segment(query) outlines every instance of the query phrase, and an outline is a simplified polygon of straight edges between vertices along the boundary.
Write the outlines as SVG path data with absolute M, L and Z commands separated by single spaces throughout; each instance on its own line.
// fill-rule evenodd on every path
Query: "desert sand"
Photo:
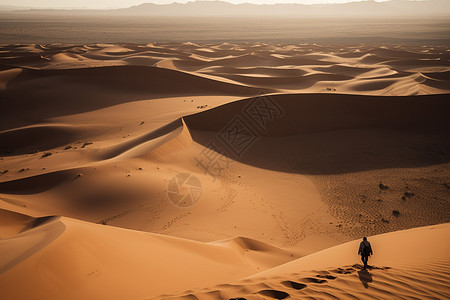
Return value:
M 450 265 L 450 170 L 450 101 L 450 50 L 447 46 L 333 45 L 273 43 L 164 43 L 142 44 L 18 44 L 0 45 L 0 291 L 4 299 L 282 299 L 286 298 L 345 299 L 449 299 Z M 362 237 L 367 235 L 374 249 L 368 270 L 362 270 L 357 250 Z

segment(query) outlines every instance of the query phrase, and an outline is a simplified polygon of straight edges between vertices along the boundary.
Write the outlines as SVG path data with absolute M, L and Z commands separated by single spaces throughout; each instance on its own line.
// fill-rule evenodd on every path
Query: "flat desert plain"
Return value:
M 165 43 L 141 44 L 17 44 L 0 46 L 0 299 L 328 299 L 450 299 L 450 166 L 450 49 L 445 46 L 411 46 L 335 45 L 272 43 Z M 363 271 L 357 251 L 362 236 L 367 236 L 373 247 L 368 269 Z

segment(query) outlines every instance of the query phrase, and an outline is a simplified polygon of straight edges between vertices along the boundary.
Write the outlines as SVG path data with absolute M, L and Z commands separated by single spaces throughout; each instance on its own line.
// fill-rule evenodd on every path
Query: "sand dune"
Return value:
M 230 298 L 236 297 L 253 299 L 269 297 L 280 299 L 291 297 L 331 295 L 335 297 L 373 297 L 377 298 L 394 297 L 445 298 L 449 296 L 446 286 L 449 275 L 447 271 L 449 245 L 441 242 L 449 232 L 449 224 L 421 228 L 369 237 L 375 252 L 368 271 L 361 270 L 356 253 L 359 241 L 354 241 L 327 249 L 284 264 L 293 257 L 288 252 L 248 238 L 239 238 L 211 243 L 202 243 L 160 235 L 132 231 L 86 223 L 66 218 L 35 219 L 2 211 L 2 215 L 9 214 L 9 224 L 23 223 L 23 219 L 34 225 L 24 229 L 12 238 L 0 241 L 3 245 L 2 252 L 22 244 L 22 251 L 2 256 L 0 287 L 11 299 L 61 297 L 70 298 L 105 298 L 120 299 L 124 297 L 141 298 L 151 298 L 164 292 L 160 299 L 181 299 L 193 297 Z M 127 278 L 127 285 L 109 285 L 119 278 Z M 27 284 L 27 289 L 16 288 L 17 279 Z M 187 288 L 195 290 L 180 294 L 170 294 Z M 406 244 L 410 247 L 410 251 L 397 251 Z M 55 282 L 53 276 L 66 277 Z M 35 273 L 40 276 L 36 280 Z
M 94 47 L 65 46 L 44 48 L 37 46 L 31 51 L 22 51 L 33 47 L 3 46 L 3 50 L 9 54 L 3 58 L 3 64 L 25 66 L 36 68 L 62 68 L 66 69 L 76 67 L 123 65 L 127 64 L 145 66 L 157 65 L 162 66 L 163 61 L 170 61 L 174 68 L 190 72 L 211 73 L 211 68 L 223 67 L 220 71 L 214 70 L 215 75 L 226 78 L 233 77 L 243 84 L 250 84 L 264 88 L 267 81 L 247 82 L 246 74 L 270 75 L 274 88 L 298 90 L 305 88 L 304 81 L 330 81 L 339 93 L 361 93 L 365 90 L 339 89 L 342 84 L 345 88 L 345 83 L 362 77 L 375 79 L 394 74 L 402 73 L 401 79 L 413 74 L 438 68 L 440 73 L 448 71 L 448 53 L 440 47 L 419 47 L 411 49 L 359 46 L 357 53 L 350 47 L 329 54 L 327 48 L 314 45 L 303 46 L 258 44 L 256 49 L 250 44 L 238 45 L 229 45 L 225 48 L 214 45 L 191 45 L 187 48 L 174 45 L 155 44 L 137 47 L 130 44 L 124 44 L 123 46 L 109 45 L 98 45 Z M 320 71 L 323 77 L 310 79 L 299 76 L 303 71 L 303 76 L 310 76 L 309 72 L 304 73 L 305 67 Z M 149 73 L 139 73 L 133 76 L 151 76 Z M 384 94 L 388 84 L 376 94 Z M 258 72 L 262 67 L 273 71 L 268 73 L 267 71 Z M 420 94 L 427 94 L 430 92 L 416 91 Z M 362 70 L 371 72 L 364 76 Z M 439 89 L 448 91 L 445 85 Z M 405 93 L 398 92 L 394 95 L 402 95 Z M 324 91 L 315 88 L 314 92 Z M 133 71 L 126 69 L 127 73 Z M 132 75 L 131 80 L 136 81 Z
M 448 234 L 450 224 L 446 223 L 438 226 L 426 227 L 380 235 L 369 238 L 372 244 L 378 246 L 367 271 L 362 269 L 354 254 L 360 241 L 354 241 L 333 247 L 251 276 L 242 280 L 176 295 L 165 295 L 157 299 L 172 299 L 207 298 L 282 299 L 289 298 L 300 299 L 308 297 L 316 298 L 367 298 L 382 299 L 397 298 L 444 299 L 450 296 L 447 285 L 450 275 L 447 270 L 449 265 L 448 254 L 450 249 L 448 243 L 442 243 L 441 239 Z M 415 251 L 398 251 L 406 244 Z
M 6 113 L 0 124 L 2 129 L 7 129 L 21 121 L 28 124 L 37 120 L 43 120 L 53 117 L 90 111 L 121 103 L 140 100 L 181 96 L 183 97 L 209 95 L 249 96 L 257 94 L 260 89 L 239 85 L 215 81 L 178 71 L 153 67 L 139 66 L 114 66 L 110 67 L 87 68 L 56 70 L 43 70 L 23 69 L 20 75 L 8 83 L 8 89 L 4 92 L 4 96 L 12 100 L 8 102 L 8 111 L 19 110 L 22 106 L 27 106 L 27 110 L 23 111 L 21 119 L 12 118 Z M 26 95 L 31 88 L 34 92 L 32 101 Z M 64 102 L 58 100 L 62 97 L 67 100 Z M 53 89 L 48 89 L 48 85 L 52 85 Z
M 0 143 L 5 146 L 7 145 L 9 149 L 14 149 L 14 154 L 23 154 L 32 153 L 33 151 L 37 151 L 37 148 L 42 151 L 49 150 L 59 147 L 61 147 L 77 139 L 81 139 L 92 134 L 92 130 L 95 130 L 95 126 L 73 126 L 66 124 L 39 124 L 37 125 L 33 125 L 2 131 L 0 134 Z M 37 145 L 30 144 L 30 140 L 35 139 L 39 140 L 39 144 Z
M 10 299 L 146 299 L 189 298 L 210 299 L 235 298 L 256 299 L 311 298 L 393 298 L 448 298 L 448 263 L 450 128 L 448 95 L 450 91 L 449 50 L 443 46 L 334 45 L 266 43 L 172 43 L 141 44 L 37 45 L 0 45 L 0 291 Z M 355 247 L 362 236 L 369 236 L 375 247 L 372 270 L 361 271 Z M 397 250 L 405 243 L 412 247 L 406 254 Z
M 206 282 L 212 284 L 246 276 L 264 268 L 277 265 L 292 259 L 289 252 L 269 246 L 259 242 L 241 238 L 209 244 L 160 235 L 133 231 L 82 222 L 63 217 L 22 232 L 10 239 L 2 240 L 1 279 L 0 286 L 4 294 L 11 299 L 33 298 L 40 299 L 66 297 L 70 299 L 89 298 L 106 298 L 121 299 L 129 297 L 141 298 L 195 286 L 201 286 Z M 7 263 L 11 258 L 7 250 L 18 246 L 19 241 L 24 245 L 23 252 L 27 254 L 16 253 L 14 258 L 16 262 L 15 267 Z M 111 283 L 126 277 L 128 284 L 111 286 Z M 16 285 L 17 279 L 27 284 L 28 289 L 19 289 Z M 36 248 L 35 243 L 51 243 L 41 250 Z M 58 237 L 51 232 L 55 226 L 59 226 Z M 55 283 L 55 276 L 61 277 L 65 273 L 67 277 Z M 35 252 L 32 256 L 31 249 Z

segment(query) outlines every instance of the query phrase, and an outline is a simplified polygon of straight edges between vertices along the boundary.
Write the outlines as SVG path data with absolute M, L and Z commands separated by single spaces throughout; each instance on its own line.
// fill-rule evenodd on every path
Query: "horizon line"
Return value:
M 411 2 L 428 2 L 433 0 L 344 0 L 344 2 L 330 2 L 330 0 L 324 0 L 320 3 L 300 3 L 296 2 L 268 3 L 257 3 L 249 2 L 250 0 L 246 0 L 246 2 L 240 3 L 234 3 L 229 0 L 191 0 L 184 2 L 180 2 L 180 0 L 175 0 L 169 3 L 156 3 L 152 1 L 144 1 L 138 4 L 127 6 L 101 7 L 71 6 L 56 6 L 52 7 L 48 6 L 28 6 L 24 5 L 4 4 L 0 4 L 0 8 L 3 7 L 9 7 L 21 10 L 21 9 L 26 10 L 94 10 L 104 10 L 125 9 L 135 7 L 146 4 L 151 4 L 160 6 L 164 6 L 176 4 L 185 5 L 194 3 L 199 2 L 220 2 L 227 3 L 233 5 L 248 5 L 265 6 L 288 5 L 301 5 L 308 6 L 331 5 L 339 5 L 351 3 L 364 2 L 375 2 L 379 3 L 384 2 L 394 2 L 398 1 Z

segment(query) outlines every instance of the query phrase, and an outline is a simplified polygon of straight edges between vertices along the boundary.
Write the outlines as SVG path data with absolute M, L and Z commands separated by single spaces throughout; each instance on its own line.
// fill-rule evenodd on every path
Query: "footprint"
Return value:
M 282 291 L 274 290 L 262 290 L 256 293 L 270 297 L 274 299 L 285 299 L 291 296 L 287 293 Z
M 297 289 L 295 290 L 299 290 L 304 288 L 308 285 L 292 281 L 284 281 L 280 283 L 287 287 Z
M 318 283 L 320 284 L 328 282 L 328 281 L 324 279 L 320 279 L 314 278 L 310 277 L 312 278 L 305 278 L 304 280 L 308 281 L 309 282 Z
M 354 265 L 352 269 L 351 267 L 349 268 L 344 269 L 342 268 L 338 268 L 335 270 L 333 270 L 333 272 L 341 274 L 350 274 L 355 271 L 354 267 L 358 265 Z
M 381 267 L 371 266 L 369 264 L 367 269 L 372 270 L 387 270 L 392 268 L 390 267 Z
M 336 279 L 338 277 L 331 275 L 316 275 L 316 277 L 329 279 L 332 280 Z

